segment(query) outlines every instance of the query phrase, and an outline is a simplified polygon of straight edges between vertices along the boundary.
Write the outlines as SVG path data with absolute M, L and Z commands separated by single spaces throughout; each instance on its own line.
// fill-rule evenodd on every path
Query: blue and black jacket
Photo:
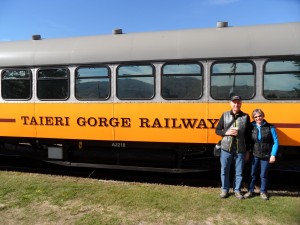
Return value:
M 263 120 L 263 122 L 261 126 L 257 126 L 256 122 L 252 122 L 252 136 L 251 134 L 252 141 L 251 148 L 254 156 L 261 158 L 268 158 L 271 156 L 276 156 L 278 150 L 279 142 L 277 134 L 275 127 L 271 124 L 270 124 L 265 120 Z

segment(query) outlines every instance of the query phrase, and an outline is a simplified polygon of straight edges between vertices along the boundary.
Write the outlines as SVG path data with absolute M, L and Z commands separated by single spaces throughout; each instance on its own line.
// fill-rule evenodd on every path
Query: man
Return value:
M 239 96 L 232 96 L 230 102 L 231 110 L 223 113 L 216 128 L 216 134 L 222 136 L 220 161 L 221 163 L 221 174 L 222 190 L 220 196 L 222 198 L 227 198 L 230 186 L 229 177 L 231 164 L 234 158 L 235 164 L 235 171 L 234 190 L 235 196 L 239 199 L 243 199 L 243 195 L 241 194 L 241 190 L 243 175 L 243 170 L 245 161 L 249 156 L 247 149 L 250 149 L 250 131 L 251 133 L 250 119 L 249 115 L 241 111 L 242 102 L 242 98 Z

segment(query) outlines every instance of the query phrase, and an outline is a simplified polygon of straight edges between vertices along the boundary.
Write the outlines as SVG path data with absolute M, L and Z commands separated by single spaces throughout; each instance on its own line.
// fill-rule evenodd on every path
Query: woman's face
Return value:
M 253 118 L 257 124 L 262 124 L 264 117 L 263 115 L 259 113 L 255 113 L 253 116 Z

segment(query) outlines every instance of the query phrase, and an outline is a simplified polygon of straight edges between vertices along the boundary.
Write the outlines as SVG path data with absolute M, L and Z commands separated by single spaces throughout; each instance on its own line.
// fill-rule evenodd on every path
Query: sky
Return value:
M 167 30 L 202 28 L 209 28 L 216 27 L 217 21 L 227 21 L 229 26 L 245 26 L 263 24 L 285 23 L 292 22 L 300 22 L 300 0 L 0 0 L 0 41 L 30 40 L 32 36 L 37 34 L 41 35 L 43 39 L 98 35 L 101 34 L 111 34 L 113 29 L 122 29 L 123 33 L 144 32 Z

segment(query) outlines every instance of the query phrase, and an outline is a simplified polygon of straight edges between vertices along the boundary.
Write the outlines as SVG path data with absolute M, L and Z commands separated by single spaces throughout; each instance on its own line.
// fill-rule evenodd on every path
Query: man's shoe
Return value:
M 241 200 L 244 198 L 242 194 L 240 194 L 242 193 L 238 191 L 236 192 L 235 193 L 235 197 Z
M 267 194 L 263 192 L 261 193 L 260 194 L 261 198 L 264 200 L 268 200 L 269 199 Z
M 220 195 L 220 198 L 227 198 L 229 195 L 227 191 L 222 191 Z
M 253 195 L 253 192 L 249 192 L 251 191 L 247 192 L 244 196 L 244 198 L 249 198 L 253 197 L 254 193 Z

